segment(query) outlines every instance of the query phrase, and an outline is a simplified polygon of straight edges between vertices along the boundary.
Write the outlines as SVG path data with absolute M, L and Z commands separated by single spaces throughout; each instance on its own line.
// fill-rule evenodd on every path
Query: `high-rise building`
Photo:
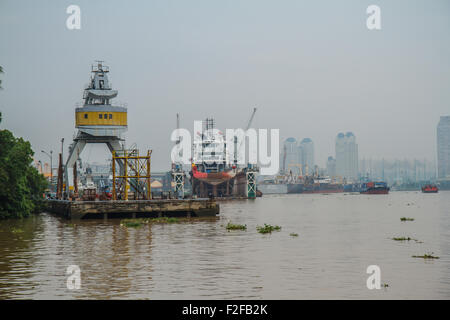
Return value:
M 347 132 L 346 134 L 340 133 L 337 135 L 335 148 L 336 154 L 336 175 L 344 178 L 349 181 L 355 181 L 358 177 L 358 146 L 356 143 L 356 138 L 352 132 Z
M 315 165 L 314 160 L 314 146 L 313 141 L 309 138 L 304 138 L 301 142 L 299 146 L 299 163 L 301 163 L 303 173 L 306 174 L 312 175 L 314 172 Z
M 295 138 L 289 137 L 291 138 L 287 138 L 284 142 L 283 148 L 282 155 L 281 167 L 288 173 L 291 169 L 294 174 L 300 174 L 299 170 L 297 166 L 299 163 L 299 152 L 297 140 Z
M 331 156 L 329 156 L 327 162 L 326 167 L 326 171 L 327 175 L 331 177 L 335 177 L 336 175 L 336 160 Z
M 437 127 L 437 149 L 438 171 L 438 179 L 450 179 L 450 116 L 441 116 L 439 123 Z

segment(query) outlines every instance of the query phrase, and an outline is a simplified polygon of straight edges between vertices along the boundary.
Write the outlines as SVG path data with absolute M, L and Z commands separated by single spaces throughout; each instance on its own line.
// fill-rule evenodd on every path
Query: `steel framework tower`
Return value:
M 113 200 L 129 200 L 129 189 L 132 188 L 133 192 L 133 198 L 136 200 L 147 200 L 151 199 L 151 185 L 150 181 L 151 177 L 151 150 L 147 151 L 147 155 L 139 155 L 139 150 L 122 150 L 118 151 L 113 151 L 112 169 L 113 177 L 113 183 L 112 192 Z M 117 172 L 116 167 L 116 163 L 123 163 L 123 170 Z

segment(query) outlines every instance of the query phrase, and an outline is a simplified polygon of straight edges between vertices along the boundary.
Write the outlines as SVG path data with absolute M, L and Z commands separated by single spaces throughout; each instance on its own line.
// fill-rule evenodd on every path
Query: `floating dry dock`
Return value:
M 219 215 L 219 205 L 216 201 L 209 199 L 189 199 L 187 200 L 167 199 L 161 200 L 149 200 L 107 201 L 77 201 L 55 200 L 47 200 L 47 211 L 69 219 L 94 219 L 117 218 L 165 217 L 209 217 Z

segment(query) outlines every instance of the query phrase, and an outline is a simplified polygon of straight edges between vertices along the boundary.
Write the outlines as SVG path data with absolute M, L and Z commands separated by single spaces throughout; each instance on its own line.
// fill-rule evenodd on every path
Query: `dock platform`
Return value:
M 209 199 L 164 199 L 160 200 L 130 200 L 126 201 L 122 200 L 102 201 L 78 201 L 56 200 L 46 200 L 46 208 L 48 212 L 69 219 L 98 219 L 121 218 L 136 218 L 159 217 L 213 217 L 219 214 L 219 205 L 215 200 Z

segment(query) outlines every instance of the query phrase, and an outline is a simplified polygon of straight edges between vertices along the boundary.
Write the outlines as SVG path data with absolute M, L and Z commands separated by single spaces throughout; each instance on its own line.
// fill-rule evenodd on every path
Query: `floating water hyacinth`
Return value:
M 414 255 L 411 257 L 416 258 L 431 259 L 439 259 L 439 257 L 437 256 L 433 256 L 433 252 L 427 254 L 425 254 L 421 256 Z
M 256 227 L 256 228 L 258 232 L 263 234 L 270 233 L 273 231 L 280 231 L 281 229 L 281 227 L 279 226 L 274 226 L 266 224 L 265 223 L 263 227 L 259 226 Z
M 156 223 L 176 223 L 180 221 L 180 219 L 175 217 L 160 217 L 156 218 L 136 219 L 123 219 L 120 224 L 121 226 L 138 228 L 145 224 Z
M 399 241 L 410 241 L 415 240 L 413 241 L 417 241 L 419 240 L 408 237 L 395 237 L 393 238 L 392 239 L 392 240 Z
M 227 224 L 226 229 L 230 231 L 231 230 L 246 230 L 247 228 L 247 226 L 246 225 L 236 224 L 232 224 L 231 222 L 227 222 L 229 223 Z

